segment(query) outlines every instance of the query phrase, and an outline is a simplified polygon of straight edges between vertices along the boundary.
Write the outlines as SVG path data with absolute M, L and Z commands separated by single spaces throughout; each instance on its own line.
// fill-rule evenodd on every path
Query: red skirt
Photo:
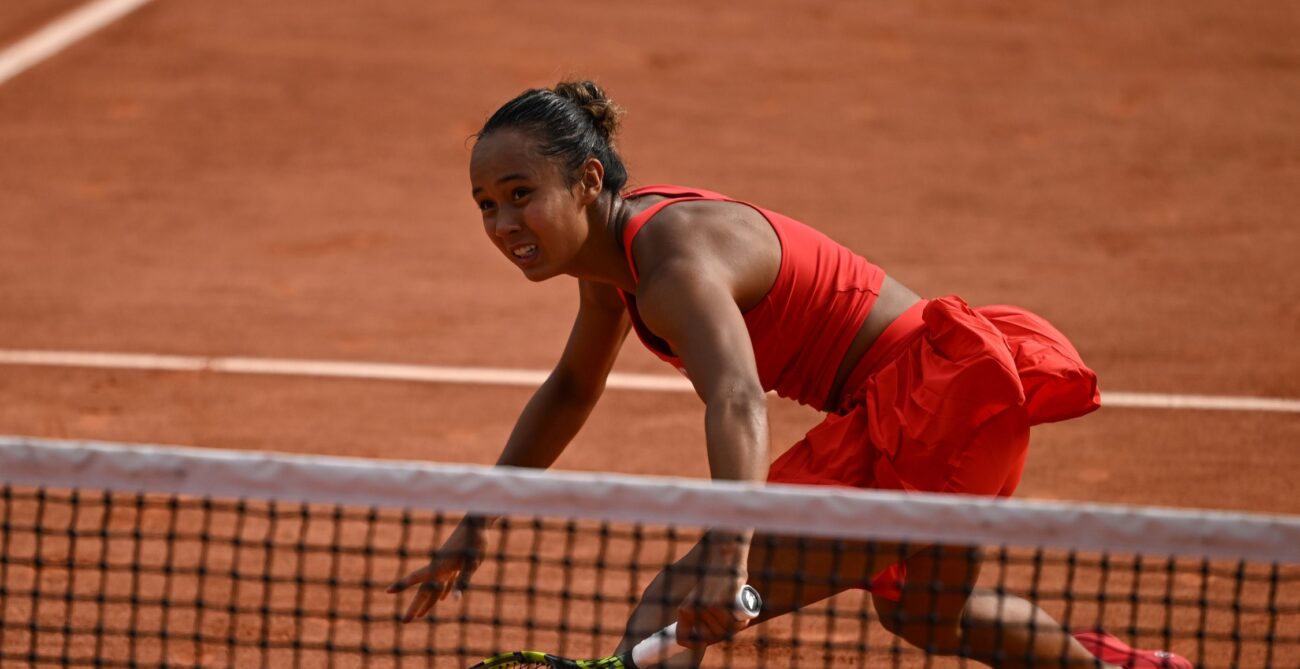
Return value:
M 1029 426 L 1081 416 L 1101 406 L 1096 377 L 1064 335 L 1039 316 L 1017 307 L 993 306 L 973 310 L 958 297 L 922 301 L 908 310 L 885 330 L 846 380 L 837 409 L 772 464 L 768 480 L 775 483 L 834 485 L 865 488 L 1010 496 L 1018 484 L 1027 454 Z M 872 593 L 897 601 L 905 572 L 900 562 L 872 577 Z

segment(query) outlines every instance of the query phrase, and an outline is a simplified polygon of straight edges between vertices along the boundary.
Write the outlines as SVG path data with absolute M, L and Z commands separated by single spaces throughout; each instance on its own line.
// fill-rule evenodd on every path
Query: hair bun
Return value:
M 589 80 L 580 81 L 565 81 L 556 85 L 553 92 L 560 97 L 572 101 L 591 117 L 594 127 L 609 139 L 613 138 L 617 131 L 624 110 L 608 98 L 604 90 L 594 82 Z

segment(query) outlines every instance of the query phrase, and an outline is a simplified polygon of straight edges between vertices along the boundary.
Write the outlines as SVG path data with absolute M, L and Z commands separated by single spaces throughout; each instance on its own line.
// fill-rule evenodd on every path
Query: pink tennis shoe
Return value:
M 1076 632 L 1072 635 L 1093 655 L 1105 662 L 1129 669 L 1194 669 L 1192 663 L 1183 657 L 1165 650 L 1141 650 L 1132 648 L 1115 636 L 1099 631 Z

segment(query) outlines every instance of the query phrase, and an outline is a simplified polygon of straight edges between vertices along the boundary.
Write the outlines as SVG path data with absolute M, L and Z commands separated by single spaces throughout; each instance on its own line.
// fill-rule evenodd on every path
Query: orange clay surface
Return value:
M 469 138 L 493 109 L 522 90 L 572 76 L 595 77 L 628 112 L 621 144 L 635 184 L 670 182 L 716 189 L 799 218 L 855 249 L 925 296 L 960 294 L 973 304 L 1017 303 L 1045 316 L 1070 336 L 1109 390 L 1300 398 L 1300 41 L 1300 6 L 1268 1 L 1159 3 L 913 2 L 875 6 L 857 2 L 635 3 L 481 3 L 189 0 L 153 3 L 0 87 L 0 348 L 251 356 L 539 369 L 552 365 L 567 335 L 577 291 L 570 279 L 531 285 L 485 241 L 468 190 Z M 0 367 L 0 433 L 478 463 L 492 463 L 529 393 L 525 388 L 5 366 Z M 1300 513 L 1300 414 L 1106 408 L 1081 420 L 1037 429 L 1019 497 Z M 707 477 L 700 402 L 690 395 L 610 391 L 558 466 L 568 469 Z M 10 0 L 0 3 L 0 40 L 10 43 L 75 3 Z M 818 419 L 812 411 L 772 401 L 774 456 Z M 620 371 L 672 373 L 630 340 L 617 366 Z

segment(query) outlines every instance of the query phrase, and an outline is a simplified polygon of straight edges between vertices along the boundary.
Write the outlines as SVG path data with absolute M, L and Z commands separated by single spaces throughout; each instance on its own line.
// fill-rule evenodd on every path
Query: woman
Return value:
M 525 92 L 499 109 L 480 131 L 470 164 L 472 192 L 491 242 L 533 282 L 567 274 L 578 279 L 581 302 L 568 344 L 553 372 L 524 409 L 498 464 L 542 468 L 552 464 L 580 428 L 597 400 L 629 328 L 657 355 L 686 374 L 707 406 L 705 431 L 711 474 L 716 478 L 1008 496 L 1014 491 L 1024 463 L 1030 424 L 1080 416 L 1098 407 L 1097 380 L 1062 334 L 1037 316 L 1013 307 L 972 309 L 955 296 L 926 301 L 867 261 L 794 219 L 708 191 L 656 185 L 623 193 L 628 174 L 612 142 L 621 112 L 595 83 L 585 81 Z M 980 560 L 974 549 L 842 545 L 715 531 L 651 584 L 632 617 L 620 651 L 676 618 L 680 640 L 702 657 L 704 647 L 737 631 L 730 604 L 746 580 L 764 594 L 763 620 L 868 583 L 882 623 L 907 641 L 935 652 L 982 659 L 1025 658 L 1030 666 L 1096 667 L 1095 653 L 1127 648 L 1112 637 L 1093 634 L 1076 640 L 1029 601 L 974 588 Z M 463 588 L 484 545 L 485 519 L 469 519 L 459 525 L 430 564 L 392 585 L 392 593 L 420 583 L 405 620 L 425 614 L 453 589 Z M 769 467 L 765 392 L 771 391 L 828 412 L 825 420 Z M 1163 655 L 1139 651 L 1113 653 L 1104 659 L 1137 667 L 1162 667 Z M 808 577 L 798 583 L 789 576 L 798 565 Z

